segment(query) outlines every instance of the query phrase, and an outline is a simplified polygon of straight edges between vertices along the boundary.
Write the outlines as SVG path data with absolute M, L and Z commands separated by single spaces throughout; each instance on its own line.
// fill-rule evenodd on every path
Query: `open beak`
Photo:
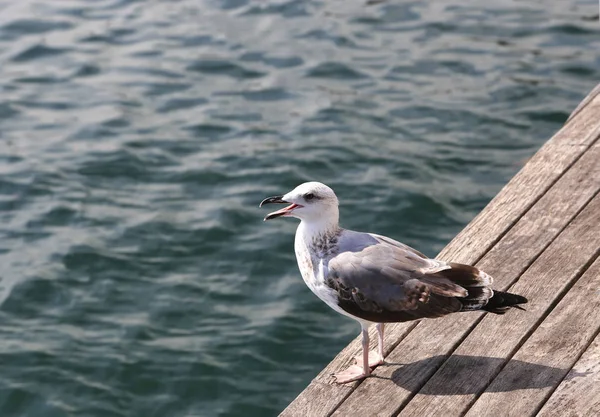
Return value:
M 270 220 L 279 217 L 288 215 L 296 208 L 301 206 L 297 204 L 293 203 L 292 204 L 284 208 L 269 214 L 264 218 L 264 221 Z M 260 204 L 259 207 L 261 207 L 266 204 L 286 204 L 290 202 L 283 200 L 283 196 L 275 196 L 264 199 Z

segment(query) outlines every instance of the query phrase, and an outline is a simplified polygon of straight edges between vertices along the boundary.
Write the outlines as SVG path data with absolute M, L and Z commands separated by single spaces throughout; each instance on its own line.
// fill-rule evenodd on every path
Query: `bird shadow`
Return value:
M 477 394 L 483 389 L 493 392 L 503 392 L 524 389 L 536 389 L 553 386 L 565 379 L 569 379 L 585 376 L 587 373 L 569 373 L 569 369 L 562 369 L 513 359 L 508 362 L 504 368 L 508 373 L 498 383 L 490 384 L 506 363 L 504 358 L 458 355 L 448 357 L 440 355 L 411 363 L 403 364 L 386 362 L 383 366 L 400 366 L 391 374 L 391 380 L 397 385 L 412 392 L 418 392 L 425 395 L 458 395 Z M 421 386 L 424 375 L 435 375 L 435 379 Z

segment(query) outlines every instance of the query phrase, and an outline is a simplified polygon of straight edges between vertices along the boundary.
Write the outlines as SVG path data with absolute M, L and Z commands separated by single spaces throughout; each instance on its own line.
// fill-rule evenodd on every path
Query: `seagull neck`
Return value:
M 324 220 L 310 221 L 301 220 L 297 232 L 302 237 L 306 244 L 310 244 L 318 240 L 328 240 L 338 235 L 340 230 L 340 227 L 336 218 L 334 222 L 332 219 L 322 219 Z

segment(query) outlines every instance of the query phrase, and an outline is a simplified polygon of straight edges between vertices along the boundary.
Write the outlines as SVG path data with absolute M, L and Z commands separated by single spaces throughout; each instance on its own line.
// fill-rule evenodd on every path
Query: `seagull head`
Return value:
M 260 203 L 260 207 L 266 204 L 290 204 L 284 208 L 271 213 L 266 216 L 264 220 L 269 220 L 280 217 L 295 217 L 310 223 L 335 223 L 336 227 L 339 217 L 338 200 L 333 190 L 324 184 L 317 182 L 307 182 L 298 186 L 294 189 L 286 194 L 267 198 Z

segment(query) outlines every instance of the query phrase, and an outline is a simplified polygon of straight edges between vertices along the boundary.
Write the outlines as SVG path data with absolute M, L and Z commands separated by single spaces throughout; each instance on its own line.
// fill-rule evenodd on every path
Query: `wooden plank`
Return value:
M 511 414 L 521 416 L 535 415 L 536 411 L 541 408 L 546 400 L 567 374 L 593 340 L 600 330 L 600 293 L 600 259 L 596 259 L 594 263 L 577 282 L 496 377 L 492 383 L 478 399 L 466 415 L 467 417 L 496 416 L 504 414 L 509 403 Z M 584 378 L 583 374 L 576 378 Z
M 483 256 L 494 242 L 508 230 L 533 204 L 594 142 L 600 133 L 600 120 L 593 116 L 600 111 L 600 99 L 595 98 L 573 120 L 544 145 L 530 161 L 463 232 L 448 245 L 440 255 L 445 259 L 451 259 L 457 262 L 471 263 Z M 360 342 L 357 338 L 329 364 L 297 398 L 283 411 L 282 416 L 304 416 L 309 405 L 316 410 L 314 415 L 329 415 L 349 394 L 359 383 L 341 386 L 333 383 L 331 374 L 348 366 L 350 359 L 360 352 Z M 386 326 L 386 352 L 394 348 L 413 327 L 414 323 L 403 323 Z M 323 383 L 328 386 L 315 386 Z
M 455 351 L 449 361 L 445 363 L 403 410 L 403 416 L 430 415 L 459 416 L 466 412 L 479 393 L 483 391 L 512 355 L 516 348 L 526 340 L 573 282 L 585 271 L 588 262 L 596 257 L 600 249 L 600 195 L 597 195 L 581 213 L 531 266 L 510 290 L 525 296 L 530 300 L 526 313 L 516 315 L 513 311 L 511 318 L 488 314 Z M 494 358 L 503 359 L 487 361 L 483 364 L 479 360 L 473 361 L 473 357 Z M 442 391 L 444 395 L 431 396 Z
M 372 411 L 381 415 L 391 415 L 411 398 L 452 352 L 481 318 L 478 313 L 469 313 L 434 320 L 421 322 L 409 335 L 404 338 L 387 358 L 390 365 L 377 368 L 374 374 L 380 378 L 367 379 L 345 401 L 339 408 L 335 415 L 344 415 L 361 407 L 363 403 L 375 404 Z M 592 148 L 593 152 L 580 160 L 517 224 L 481 262 L 480 266 L 496 277 L 495 287 L 503 289 L 509 286 L 554 239 L 557 235 L 600 189 L 600 168 L 596 158 L 600 157 L 600 143 Z M 505 316 L 499 320 L 513 320 Z M 411 364 L 408 366 L 391 365 L 392 364 Z M 511 315 L 520 313 L 511 311 Z
M 598 334 L 593 342 L 568 374 L 537 415 L 537 417 L 553 417 L 557 416 L 570 417 L 595 417 L 600 415 L 600 334 Z

